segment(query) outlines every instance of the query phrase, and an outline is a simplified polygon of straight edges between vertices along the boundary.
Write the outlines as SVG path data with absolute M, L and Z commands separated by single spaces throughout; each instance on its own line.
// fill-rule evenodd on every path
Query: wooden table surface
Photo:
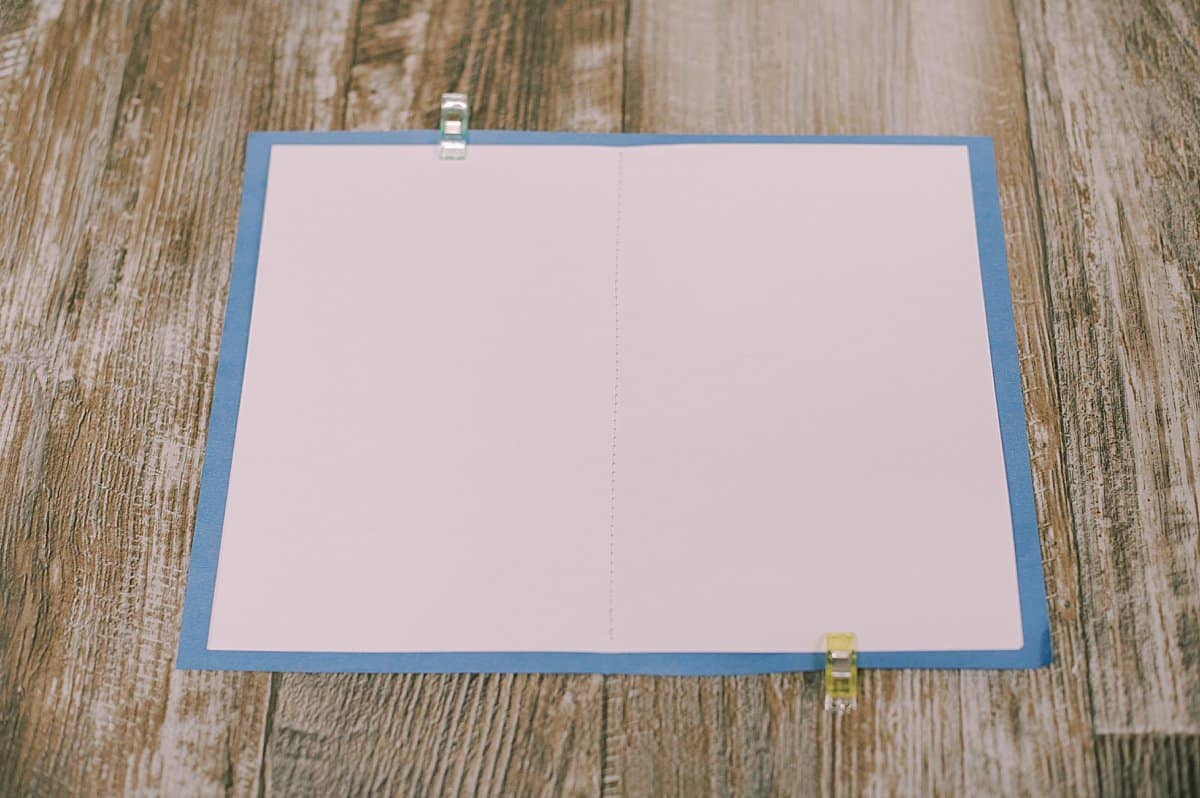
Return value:
M 362 0 L 215 2 L 0 1 L 0 794 L 559 795 L 1109 795 L 1200 793 L 1200 9 L 1195 2 L 1011 0 L 757 0 Z M 861 710 L 840 720 L 822 713 L 819 674 L 692 678 L 513 675 L 326 675 L 180 672 L 173 665 L 237 215 L 246 132 L 264 129 L 403 129 L 435 126 L 441 92 L 468 91 L 475 127 L 542 130 L 763 133 L 984 134 L 995 138 L 1055 650 L 1054 666 L 1030 672 L 866 672 Z

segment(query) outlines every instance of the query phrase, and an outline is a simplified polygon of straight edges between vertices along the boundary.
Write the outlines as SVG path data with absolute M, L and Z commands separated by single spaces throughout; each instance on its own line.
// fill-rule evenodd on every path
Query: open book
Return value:
M 181 667 L 282 670 L 735 673 L 820 668 L 824 632 L 856 632 L 863 667 L 1032 667 L 1049 662 L 1049 634 L 991 141 L 973 138 L 798 138 L 474 133 L 465 161 L 439 161 L 434 131 L 403 133 L 271 133 L 252 136 L 198 512 L 179 661 Z

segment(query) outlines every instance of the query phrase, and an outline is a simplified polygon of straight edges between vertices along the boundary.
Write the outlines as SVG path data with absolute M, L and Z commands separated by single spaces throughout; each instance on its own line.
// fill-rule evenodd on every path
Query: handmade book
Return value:
M 439 159 L 436 131 L 392 133 L 262 133 L 249 138 L 243 199 L 208 431 L 178 660 L 183 668 L 331 671 L 728 674 L 821 668 L 826 632 L 855 632 L 861 667 L 1026 668 L 1049 662 L 1050 642 L 1013 317 L 992 145 L 985 138 L 681 136 L 474 132 L 465 160 Z

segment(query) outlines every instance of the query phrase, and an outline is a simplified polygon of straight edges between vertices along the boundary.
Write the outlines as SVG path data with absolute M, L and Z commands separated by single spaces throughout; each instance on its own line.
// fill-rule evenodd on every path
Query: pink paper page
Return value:
M 420 146 L 273 146 L 245 375 L 210 625 L 209 648 L 255 651 L 818 651 L 826 630 L 853 629 L 863 650 L 1009 649 L 1022 645 L 1015 560 L 984 317 L 967 154 L 964 147 L 806 144 L 635 146 L 475 146 L 464 162 L 447 163 Z
M 612 283 L 615 194 L 613 150 L 575 147 L 477 147 L 464 162 L 440 162 L 430 147 L 275 146 L 272 151 L 249 344 L 210 629 L 211 649 L 330 651 L 543 650 L 594 648 L 607 629 L 608 542 L 612 397 Z
M 1014 547 L 989 352 L 966 147 L 827 144 L 717 145 L 634 147 L 623 151 L 620 294 L 620 402 L 617 433 L 615 640 L 621 649 L 655 651 L 781 651 L 820 650 L 827 630 L 854 630 L 862 650 L 1014 649 L 1022 643 Z

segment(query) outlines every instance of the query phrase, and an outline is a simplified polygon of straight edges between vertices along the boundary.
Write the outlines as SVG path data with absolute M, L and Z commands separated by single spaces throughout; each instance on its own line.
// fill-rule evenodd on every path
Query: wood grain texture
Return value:
M 874 0 L 804 2 L 709 0 L 321 0 L 317 3 L 0 0 L 0 697 L 0 795 L 208 794 L 785 795 L 1177 795 L 1200 791 L 1200 464 L 1200 17 L 1193 3 Z M 469 92 L 475 127 L 614 131 L 988 134 L 995 140 L 1055 649 L 1055 666 L 1032 672 L 866 672 L 860 711 L 842 719 L 823 714 L 816 674 L 713 678 L 235 674 L 173 671 L 180 609 L 239 198 L 244 135 L 254 129 L 401 128 L 434 126 L 441 92 Z
M 328 125 L 337 106 L 322 73 L 348 67 L 345 26 L 350 10 L 329 5 L 230 4 L 201 11 L 183 3 L 78 4 L 32 8 L 21 80 L 4 82 L 3 195 L 16 209 L 2 218 L 0 328 L 5 391 L 0 436 L 4 505 L 0 558 L 4 612 L 0 619 L 0 793 L 13 795 L 202 794 L 254 791 L 260 769 L 269 676 L 178 672 L 173 669 L 185 573 L 238 201 L 244 134 L 249 128 Z
M 38 17 L 33 2 L 25 1 L 0 4 L 0 85 L 14 81 L 23 76 L 27 65 L 31 46 L 35 39 L 40 26 Z M 0 106 L 0 111 L 7 111 L 6 106 Z
M 686 678 L 608 677 L 603 795 L 735 795 L 814 794 L 832 789 L 834 766 L 830 729 L 834 720 L 822 711 L 823 689 L 820 673 L 752 677 Z
M 341 676 L 284 674 L 266 752 L 266 785 L 271 793 L 282 795 L 481 795 L 575 796 L 596 795 L 599 789 L 601 676 L 483 675 L 365 675 Z
M 1200 795 L 1200 736 L 1192 735 L 1100 735 L 1097 739 L 1100 793 L 1104 796 L 1129 796 L 1134 795 L 1158 798 Z
M 448 91 L 465 92 L 470 97 L 472 126 L 494 129 L 600 131 L 619 131 L 623 84 L 625 4 L 616 0 L 548 2 L 533 0 L 492 0 L 476 3 L 463 0 L 415 0 L 409 3 L 363 0 L 360 11 L 354 63 L 348 93 L 347 126 L 364 129 L 437 128 L 441 94 Z
M 1034 144 L 1043 202 L 1056 364 L 1060 382 L 1065 448 L 1081 578 L 1081 606 L 1097 732 L 1200 732 L 1200 190 L 1200 17 L 1194 4 L 1117 2 L 1064 5 L 1018 2 Z

